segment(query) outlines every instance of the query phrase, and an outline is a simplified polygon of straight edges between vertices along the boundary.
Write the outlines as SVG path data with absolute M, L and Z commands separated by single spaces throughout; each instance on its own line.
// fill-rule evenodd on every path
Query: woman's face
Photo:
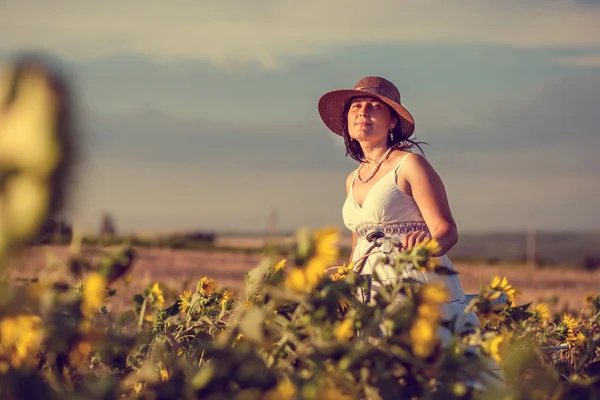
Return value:
M 385 103 L 373 97 L 363 96 L 365 97 L 356 97 L 351 100 L 347 118 L 348 130 L 350 137 L 359 141 L 378 142 L 378 141 L 387 140 L 387 136 L 390 129 L 393 129 L 396 123 L 396 118 L 392 116 L 391 108 Z

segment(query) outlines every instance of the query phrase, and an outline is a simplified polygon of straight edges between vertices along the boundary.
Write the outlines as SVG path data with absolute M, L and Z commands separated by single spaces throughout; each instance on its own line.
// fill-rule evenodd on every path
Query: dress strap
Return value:
M 351 189 L 354 185 L 354 183 L 358 174 L 358 168 L 357 168 L 354 173 L 353 176 L 351 184 Z
M 403 156 L 398 164 L 395 168 L 394 170 L 396 174 L 400 171 L 401 167 L 402 169 L 403 164 L 408 157 L 409 156 L 413 154 L 414 153 L 409 153 L 404 156 Z

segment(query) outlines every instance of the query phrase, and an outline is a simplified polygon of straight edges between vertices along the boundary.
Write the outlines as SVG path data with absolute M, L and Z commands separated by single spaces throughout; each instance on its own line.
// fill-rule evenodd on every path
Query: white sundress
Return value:
M 361 207 L 354 198 L 353 190 L 358 171 L 357 169 L 354 174 L 348 195 L 343 205 L 342 212 L 345 226 L 357 235 L 357 241 L 352 258 L 352 262 L 364 257 L 370 245 L 365 235 L 372 229 L 380 229 L 397 244 L 407 232 L 418 230 L 428 231 L 427 225 L 414 199 L 398 187 L 397 182 L 398 173 L 401 169 L 405 161 L 412 153 L 408 153 L 402 158 L 395 168 L 379 179 L 369 190 Z M 432 280 L 443 282 L 449 294 L 449 299 L 442 306 L 442 314 L 444 319 L 450 319 L 455 316 L 461 316 L 454 327 L 455 331 L 461 332 L 464 328 L 466 323 L 476 326 L 480 326 L 477 316 L 473 310 L 464 315 L 468 302 L 459 279 L 458 275 L 444 276 L 433 273 L 424 273 L 411 269 L 405 270 L 402 277 L 410 277 L 418 281 L 425 282 Z M 395 272 L 393 267 L 381 265 L 378 261 L 378 255 L 374 254 L 367 257 L 360 273 L 366 275 L 372 275 L 375 269 L 383 284 L 395 280 Z M 442 344 L 448 343 L 452 335 L 449 330 L 441 327 L 438 331 Z M 439 263 L 454 271 L 454 267 L 447 255 L 435 258 Z M 492 369 L 499 370 L 496 363 Z

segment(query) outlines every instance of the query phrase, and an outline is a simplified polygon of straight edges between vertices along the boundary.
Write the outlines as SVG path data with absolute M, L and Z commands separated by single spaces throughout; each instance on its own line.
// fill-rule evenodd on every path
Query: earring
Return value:
M 393 136 L 393 132 L 391 128 L 389 132 L 390 134 L 390 141 L 393 142 L 394 138 Z

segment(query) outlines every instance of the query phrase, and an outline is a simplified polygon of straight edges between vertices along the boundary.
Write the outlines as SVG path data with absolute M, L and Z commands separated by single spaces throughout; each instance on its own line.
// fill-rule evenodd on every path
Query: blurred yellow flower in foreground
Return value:
M 42 178 L 47 177 L 53 169 L 57 166 L 61 156 L 61 150 L 53 128 L 55 123 L 57 103 L 49 83 L 43 73 L 32 69 L 20 78 L 15 100 L 11 102 L 7 112 L 0 121 L 0 158 L 3 164 L 8 164 Z
M 5 373 L 11 365 L 13 368 L 19 368 L 24 365 L 35 366 L 37 362 L 35 356 L 37 352 L 41 350 L 41 346 L 43 342 L 45 333 L 40 317 L 32 314 L 11 316 L 3 318 L 0 322 L 0 372 Z
M 327 268 L 332 264 L 336 262 L 339 256 L 339 249 L 337 245 L 339 238 L 339 233 L 337 229 L 328 227 L 316 231 L 313 236 L 313 240 L 314 252 L 304 267 L 295 267 L 288 270 L 288 274 L 285 280 L 285 285 L 297 293 L 313 290 L 325 276 Z
M 335 330 L 335 338 L 340 341 L 345 341 L 349 340 L 353 337 L 354 333 L 353 327 L 355 322 L 350 318 L 346 318 L 339 324 Z
M 293 382 L 289 378 L 285 377 L 278 382 L 277 386 L 273 389 L 265 393 L 263 400 L 291 400 L 296 398 L 297 389 Z
M 297 293 L 302 293 L 305 291 L 309 291 L 315 288 L 318 284 L 325 273 L 324 267 L 320 272 L 314 266 L 311 270 L 299 268 L 295 268 L 289 271 L 285 281 L 285 285 Z
M 91 273 L 87 278 L 83 286 L 81 309 L 83 315 L 87 317 L 98 311 L 104 299 L 106 294 L 105 290 L 106 282 L 103 276 L 98 273 Z
M 418 269 L 424 271 L 431 272 L 435 270 L 435 268 L 441 265 L 439 258 L 434 257 L 441 249 L 438 242 L 432 238 L 427 238 L 409 250 L 412 264 Z
M 354 397 L 346 393 L 339 387 L 331 376 L 327 375 L 324 380 L 324 384 L 322 385 L 320 389 L 318 398 L 324 400 L 350 400 L 354 399 Z
M 164 382 L 169 380 L 170 379 L 170 375 L 169 371 L 165 366 L 161 364 L 159 367 L 160 380 Z
M 331 275 L 331 279 L 334 281 L 337 281 L 345 279 L 353 270 L 354 268 L 354 263 L 350 263 L 347 267 L 344 262 L 344 264 L 342 265 L 337 268 L 337 272 Z
M 21 174 L 9 180 L 5 185 L 5 195 L 3 203 L 3 208 L 6 213 L 2 216 L 5 226 L 9 228 L 9 233 L 15 238 L 20 240 L 26 237 L 35 231 L 49 209 L 50 193 L 45 182 L 34 176 L 30 175 Z
M 440 304 L 446 301 L 448 294 L 444 286 L 437 284 L 425 284 L 416 295 L 417 307 L 415 318 L 410 330 L 410 335 L 413 351 L 418 357 L 426 358 L 431 354 L 438 339 L 437 332 L 441 318 L 441 311 Z
M 326 227 L 316 231 L 314 234 L 314 243 L 315 249 L 313 259 L 317 259 L 324 264 L 330 265 L 336 262 L 339 256 L 339 248 L 338 244 L 339 240 L 339 231 L 333 227 Z
M 502 361 L 502 351 L 503 345 L 507 344 L 507 338 L 501 334 L 491 336 L 488 340 L 484 342 L 484 349 L 494 360 L 500 364 Z
M 25 241 L 37 232 L 49 213 L 58 211 L 63 194 L 62 183 L 70 168 L 71 144 L 69 123 L 62 111 L 68 110 L 70 106 L 64 80 L 41 60 L 23 59 L 0 71 L 0 176 L 2 176 L 2 192 L 0 196 L 0 256 L 4 257 L 16 243 Z M 60 166 L 60 174 L 55 174 Z
M 165 301 L 164 294 L 157 281 L 152 286 L 150 290 L 150 293 L 156 303 L 157 307 L 161 307 L 164 305 Z
M 287 259 L 282 259 L 273 266 L 273 270 L 276 272 L 281 270 L 285 268 L 287 261 Z
M 91 343 L 87 341 L 79 341 L 73 347 L 69 353 L 69 360 L 72 365 L 79 365 L 85 361 L 86 361 L 92 349 Z

